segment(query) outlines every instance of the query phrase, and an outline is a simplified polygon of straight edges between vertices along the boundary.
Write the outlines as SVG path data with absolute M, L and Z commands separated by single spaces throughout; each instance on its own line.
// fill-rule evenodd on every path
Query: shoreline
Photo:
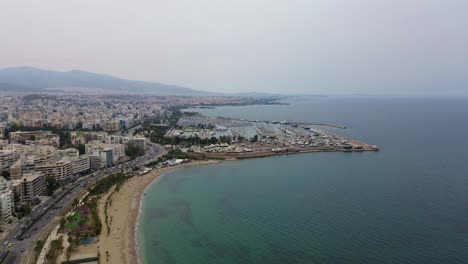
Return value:
M 144 195 L 149 187 L 156 183 L 160 180 L 162 176 L 173 170 L 177 168 L 186 167 L 205 165 L 217 164 L 222 161 L 216 160 L 205 160 L 203 161 L 192 161 L 188 163 L 182 164 L 178 166 L 171 167 L 166 171 L 162 173 L 157 176 L 147 184 L 144 187 L 139 194 L 139 199 L 136 216 L 134 219 L 133 231 L 133 247 L 135 251 L 136 259 L 136 264 L 142 264 L 142 256 L 140 253 L 140 246 L 138 243 L 138 233 L 140 226 L 139 222 L 142 210 L 143 200 Z
M 95 252 L 102 263 L 115 263 L 138 264 L 143 263 L 140 249 L 138 233 L 140 228 L 139 221 L 142 210 L 144 193 L 145 195 L 147 188 L 158 181 L 160 177 L 177 168 L 221 163 L 219 160 L 206 160 L 202 161 L 193 161 L 175 166 L 155 169 L 141 176 L 135 176 L 126 181 L 118 191 L 113 192 L 111 197 L 109 192 L 101 198 L 98 203 L 98 212 L 103 228 L 95 244 L 79 246 L 73 254 L 72 259 L 88 257 Z M 109 203 L 107 210 L 105 208 L 105 203 Z
M 144 256 L 140 253 L 142 245 L 139 242 L 140 219 L 142 211 L 143 201 L 144 196 L 148 188 L 153 184 L 157 183 L 161 176 L 177 168 L 204 165 L 217 164 L 223 161 L 227 161 L 295 154 L 301 154 L 313 152 L 344 152 L 342 151 L 330 151 L 303 149 L 302 151 L 298 151 L 286 153 L 267 153 L 263 152 L 251 153 L 245 153 L 248 155 L 239 155 L 239 153 L 208 153 L 212 155 L 193 155 L 204 160 L 199 160 L 195 159 L 189 162 L 174 166 L 154 169 L 146 174 L 139 176 L 135 176 L 125 182 L 119 191 L 114 193 L 110 198 L 107 192 L 99 201 L 98 211 L 103 225 L 103 230 L 98 238 L 98 242 L 92 246 L 80 246 L 75 254 L 80 255 L 88 253 L 91 251 L 98 252 L 99 261 L 114 263 L 142 264 Z M 106 213 L 103 205 L 108 202 L 111 203 Z M 375 150 L 364 149 L 352 152 L 358 152 L 375 151 Z M 106 222 L 109 217 L 110 225 Z
M 152 180 L 145 184 L 142 189 L 135 190 L 135 193 L 138 193 L 138 204 L 136 210 L 136 214 L 131 214 L 132 218 L 129 223 L 133 229 L 132 236 L 129 240 L 136 259 L 132 262 L 128 262 L 131 264 L 143 264 L 143 257 L 140 251 L 139 237 L 140 221 L 143 203 L 143 199 L 147 189 L 152 185 L 157 183 L 161 178 L 161 177 L 174 169 L 182 167 L 186 167 L 204 165 L 217 164 L 223 161 L 231 161 L 247 159 L 286 155 L 293 154 L 301 154 L 319 152 L 346 152 L 341 150 L 305 150 L 288 153 L 260 153 L 265 155 L 248 155 L 244 156 L 234 155 L 235 156 L 227 155 L 218 155 L 221 153 L 209 153 L 214 155 L 199 155 L 208 160 L 192 160 L 191 162 L 171 167 L 168 167 L 155 170 L 164 170 L 154 175 Z M 374 152 L 379 150 L 367 148 L 365 149 L 355 150 L 349 152 Z
M 201 160 L 205 159 L 212 160 L 236 160 L 249 159 L 269 157 L 275 156 L 292 155 L 296 154 L 317 153 L 325 153 L 329 152 L 338 153 L 355 153 L 372 152 L 376 152 L 380 151 L 379 148 L 375 148 L 371 146 L 365 146 L 364 148 L 358 149 L 351 149 L 331 148 L 327 149 L 309 148 L 305 148 L 292 150 L 288 151 L 274 152 L 270 150 L 263 150 L 252 152 L 244 152 L 240 153 L 232 152 L 215 152 L 193 153 L 189 154 L 190 158 L 197 160 Z

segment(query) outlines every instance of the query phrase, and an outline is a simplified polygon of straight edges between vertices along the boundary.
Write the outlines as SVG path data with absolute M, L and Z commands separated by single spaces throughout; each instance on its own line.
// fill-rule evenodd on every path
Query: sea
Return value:
M 468 97 L 384 97 L 357 95 L 353 96 L 306 96 L 289 99 L 287 105 L 224 106 L 213 109 L 196 109 L 205 115 L 266 120 L 281 120 L 343 124 L 347 129 L 327 128 L 331 132 L 347 136 L 380 147 L 380 152 L 350 153 L 316 153 L 282 156 L 236 161 L 225 161 L 214 165 L 179 168 L 163 176 L 147 188 L 143 198 L 137 238 L 142 263 L 170 264 L 200 263 L 205 264 L 264 263 L 273 264 L 296 263 L 468 263 Z

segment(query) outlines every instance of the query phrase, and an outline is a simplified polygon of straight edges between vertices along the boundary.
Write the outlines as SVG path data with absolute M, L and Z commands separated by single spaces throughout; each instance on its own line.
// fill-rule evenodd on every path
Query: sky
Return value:
M 254 92 L 328 94 L 407 94 L 468 95 L 468 1 L 463 0 L 231 0 L 42 0 L 0 0 L 0 68 L 19 66 L 30 66 L 54 70 L 67 70 L 76 69 L 109 74 L 124 78 L 168 83 L 203 90 L 221 92 Z

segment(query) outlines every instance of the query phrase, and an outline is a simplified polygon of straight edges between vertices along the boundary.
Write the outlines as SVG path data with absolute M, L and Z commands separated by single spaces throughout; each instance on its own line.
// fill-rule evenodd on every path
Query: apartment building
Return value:
M 72 158 L 76 158 L 80 156 L 79 151 L 78 149 L 74 148 L 66 148 L 68 149 L 58 150 L 58 151 L 61 156 L 66 156 Z
M 60 138 L 58 135 L 54 134 L 49 131 L 18 131 L 16 132 L 10 132 L 9 135 L 11 142 L 19 143 L 28 145 L 33 144 L 48 146 L 52 146 L 59 147 L 60 142 Z
M 89 143 L 85 144 L 85 153 L 91 155 L 97 156 L 101 156 L 103 160 L 103 167 L 110 166 L 113 164 L 117 164 L 119 160 L 125 156 L 125 148 L 123 144 L 108 144 L 100 142 L 94 141 Z M 109 157 L 111 157 L 111 160 L 109 164 L 109 161 Z M 108 153 L 110 150 L 110 154 Z
M 35 172 L 31 172 L 33 173 L 28 173 L 24 174 L 20 180 L 14 180 L 13 183 L 14 188 L 13 189 L 15 194 L 19 199 L 19 205 L 29 204 L 33 203 L 34 199 L 41 195 L 45 195 L 46 189 L 46 184 L 45 177 L 41 173 Z
M 4 226 L 4 225 L 8 224 L 11 220 L 12 215 L 12 211 L 14 200 L 14 195 L 12 190 L 11 189 L 11 182 L 7 181 L 3 178 L 0 178 L 0 225 Z
M 53 163 L 46 164 L 40 165 L 36 167 L 36 171 L 41 172 L 43 173 L 45 177 L 53 177 L 55 178 L 57 182 L 62 183 L 69 181 L 72 176 L 72 162 L 68 160 L 60 160 L 60 161 Z
M 88 158 L 90 158 L 90 169 L 95 171 L 101 169 L 103 164 L 101 157 L 102 156 L 92 155 Z
M 131 145 L 136 146 L 144 150 L 146 147 L 146 139 L 144 138 L 130 138 L 126 143 L 126 145 L 130 146 Z
M 12 150 L 0 150 L 0 173 L 5 171 L 9 171 L 10 166 L 14 164 L 19 158 L 19 155 L 16 151 Z
M 75 175 L 82 174 L 86 172 L 90 169 L 91 166 L 90 161 L 90 156 L 88 155 L 81 155 L 81 156 L 73 158 L 70 159 L 72 163 L 72 174 Z

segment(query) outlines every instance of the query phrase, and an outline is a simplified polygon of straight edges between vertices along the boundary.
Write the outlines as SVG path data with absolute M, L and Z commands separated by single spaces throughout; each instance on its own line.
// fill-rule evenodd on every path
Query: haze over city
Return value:
M 44 1 L 3 1 L 0 5 L 0 32 L 1 36 L 0 68 L 26 66 L 63 71 L 76 69 L 109 74 L 128 79 L 160 82 L 207 91 L 232 93 L 249 92 L 335 94 L 468 95 L 468 73 L 468 31 L 467 2 L 454 0 L 340 1 L 336 0 L 304 1 L 241 0 L 237 1 L 121 1 L 101 0 Z
M 247 264 L 356 263 L 467 264 L 468 255 L 468 27 L 468 0 L 247 0 L 225 1 L 203 0 L 12 0 L 0 2 L 0 264 L 98 263 L 127 264 Z

